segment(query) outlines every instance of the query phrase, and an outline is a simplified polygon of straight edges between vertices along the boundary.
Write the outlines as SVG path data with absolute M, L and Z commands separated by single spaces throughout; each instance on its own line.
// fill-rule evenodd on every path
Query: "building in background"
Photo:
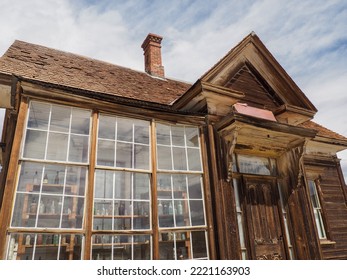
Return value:
M 150 33 L 142 44 L 145 60 L 145 73 L 80 56 L 16 40 L 0 60 L 0 104 L 6 111 L 1 147 L 0 206 L 0 259 L 197 259 L 347 259 L 347 191 L 336 153 L 347 148 L 347 139 L 311 121 L 317 110 L 266 48 L 254 32 L 245 38 L 192 85 L 165 77 L 161 56 L 161 37 Z

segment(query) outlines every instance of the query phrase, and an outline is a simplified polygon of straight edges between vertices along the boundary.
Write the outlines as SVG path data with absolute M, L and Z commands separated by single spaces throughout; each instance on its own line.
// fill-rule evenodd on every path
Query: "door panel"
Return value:
M 254 178 L 244 176 L 244 199 L 246 214 L 246 221 L 249 234 L 249 239 L 250 251 L 252 259 L 285 259 L 285 253 L 283 241 L 283 235 L 281 226 L 281 222 L 279 214 L 277 189 L 275 184 L 275 180 L 264 178 Z

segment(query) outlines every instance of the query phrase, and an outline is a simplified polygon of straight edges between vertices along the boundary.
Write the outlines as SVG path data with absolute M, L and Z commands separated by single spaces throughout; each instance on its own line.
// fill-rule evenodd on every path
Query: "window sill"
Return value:
M 323 240 L 320 240 L 320 245 L 325 246 L 332 246 L 336 244 L 336 242 L 331 240 L 325 240 L 327 239 Z

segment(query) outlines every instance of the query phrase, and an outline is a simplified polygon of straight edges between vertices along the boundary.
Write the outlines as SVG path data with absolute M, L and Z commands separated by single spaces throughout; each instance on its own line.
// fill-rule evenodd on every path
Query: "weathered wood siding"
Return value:
M 257 78 L 255 73 L 250 70 L 245 64 L 233 77 L 226 85 L 226 87 L 239 91 L 244 92 L 246 97 L 240 102 L 244 102 L 251 106 L 262 108 L 266 108 L 273 111 L 281 104 L 274 99 L 274 94 L 269 87 L 264 84 L 261 80 Z
M 322 243 L 322 251 L 324 259 L 347 259 L 347 211 L 346 200 L 344 192 L 345 185 L 339 173 L 338 164 L 334 161 L 314 164 L 311 160 L 310 163 L 305 165 L 306 173 L 312 176 L 319 176 L 319 184 L 318 188 L 320 193 L 322 206 L 324 213 L 328 238 L 331 243 L 326 244 Z

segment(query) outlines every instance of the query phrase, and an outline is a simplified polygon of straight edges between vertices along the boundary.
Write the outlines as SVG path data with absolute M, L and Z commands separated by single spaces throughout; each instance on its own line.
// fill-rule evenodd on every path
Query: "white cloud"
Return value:
M 14 40 L 18 39 L 88 56 L 139 70 L 143 70 L 143 54 L 140 46 L 147 33 L 151 32 L 163 35 L 163 62 L 167 76 L 193 82 L 212 66 L 244 37 L 254 30 L 280 63 L 318 109 L 317 120 L 322 124 L 340 133 L 347 135 L 347 118 L 345 111 L 347 100 L 347 33 L 345 32 L 347 24 L 347 2 L 343 0 L 299 0 L 289 1 L 283 0 L 243 1 L 231 0 L 219 1 L 215 0 L 207 1 L 146 1 L 138 0 L 120 1 L 102 0 L 98 1 L 38 0 L 2 0 L 0 15 L 0 55 L 4 52 Z M 347 155 L 342 156 L 347 160 Z

